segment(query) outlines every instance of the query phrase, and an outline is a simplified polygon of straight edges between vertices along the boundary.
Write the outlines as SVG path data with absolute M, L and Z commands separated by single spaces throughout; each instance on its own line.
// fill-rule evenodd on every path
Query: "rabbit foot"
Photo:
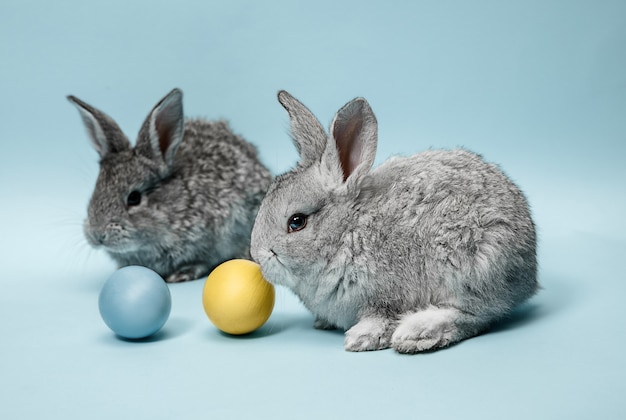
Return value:
M 345 350 L 354 352 L 363 351 L 379 350 L 389 348 L 390 344 L 390 338 L 389 321 L 383 318 L 378 318 L 371 317 L 362 319 L 345 333 L 345 339 L 344 344 Z
M 202 277 L 208 274 L 209 268 L 205 265 L 200 264 L 200 265 L 182 267 L 181 269 L 176 272 L 171 274 L 164 279 L 168 283 L 177 283 L 189 281 L 197 279 Z
M 317 317 L 314 322 L 314 325 L 313 325 L 315 329 L 324 330 L 333 330 L 337 329 L 337 327 L 324 319 Z
M 189 281 L 195 279 L 195 277 L 192 277 L 190 273 L 186 272 L 181 272 L 183 273 L 175 273 L 170 275 L 166 277 L 165 281 L 168 283 L 179 283 Z
M 425 310 L 410 314 L 403 317 L 393 334 L 391 340 L 391 346 L 400 353 L 410 354 L 445 347 L 456 341 L 457 329 L 455 322 L 459 314 L 457 310 L 449 308 L 440 308 L 432 306 Z

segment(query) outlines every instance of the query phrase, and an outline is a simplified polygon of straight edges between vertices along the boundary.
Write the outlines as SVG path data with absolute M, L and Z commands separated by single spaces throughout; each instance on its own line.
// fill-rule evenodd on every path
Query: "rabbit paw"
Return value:
M 458 311 L 450 308 L 438 308 L 431 305 L 428 309 L 407 315 L 403 318 L 391 337 L 391 346 L 400 353 L 406 353 L 410 354 L 445 347 L 454 342 L 457 334 L 457 329 L 455 322 L 458 316 Z
M 177 283 L 189 281 L 197 279 L 209 274 L 209 267 L 203 264 L 198 264 L 200 265 L 186 266 L 181 268 L 176 272 L 171 274 L 164 279 L 168 283 Z
M 329 322 L 322 318 L 317 317 L 314 322 L 314 325 L 313 325 L 315 329 L 324 330 L 333 330 L 337 329 L 337 327 Z
M 360 351 L 366 351 L 386 349 L 390 346 L 390 336 L 389 321 L 382 318 L 375 318 L 371 317 L 362 319 L 345 333 L 345 339 L 344 346 L 346 350 L 355 352 Z
M 179 273 L 174 273 L 166 277 L 165 281 L 168 283 L 179 283 L 188 281 L 196 279 L 189 273 L 187 272 L 177 272 Z

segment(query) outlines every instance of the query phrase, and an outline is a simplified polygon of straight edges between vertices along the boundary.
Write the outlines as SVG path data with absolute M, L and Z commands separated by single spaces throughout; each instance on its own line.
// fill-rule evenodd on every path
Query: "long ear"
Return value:
M 102 159 L 110 153 L 116 153 L 130 149 L 130 143 L 119 127 L 111 117 L 75 97 L 71 95 L 66 98 L 76 106 L 80 114 L 89 137 L 94 147 Z
M 331 135 L 335 142 L 343 175 L 344 182 L 356 182 L 371 169 L 375 158 L 377 143 L 377 121 L 367 101 L 362 98 L 356 98 L 345 105 L 337 112 L 331 124 Z
M 172 165 L 177 150 L 183 138 L 184 132 L 184 120 L 182 100 L 182 91 L 178 89 L 174 89 L 167 95 L 157 103 L 146 119 L 140 131 L 135 149 L 137 153 L 156 161 L 160 164 L 164 164 L 168 167 Z
M 301 158 L 299 165 L 305 167 L 315 162 L 319 162 L 326 146 L 327 140 L 327 134 L 317 118 L 313 115 L 309 109 L 287 92 L 283 90 L 278 92 L 278 100 L 288 113 L 290 118 L 290 125 L 292 138 Z

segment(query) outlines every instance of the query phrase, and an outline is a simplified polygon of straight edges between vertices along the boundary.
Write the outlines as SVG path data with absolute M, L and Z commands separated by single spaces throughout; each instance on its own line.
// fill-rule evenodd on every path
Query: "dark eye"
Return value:
M 307 223 L 307 216 L 303 214 L 299 213 L 298 213 L 291 216 L 288 221 L 288 233 L 299 231 L 305 228 Z
M 140 205 L 142 197 L 140 192 L 135 190 L 128 195 L 126 202 L 129 207 Z

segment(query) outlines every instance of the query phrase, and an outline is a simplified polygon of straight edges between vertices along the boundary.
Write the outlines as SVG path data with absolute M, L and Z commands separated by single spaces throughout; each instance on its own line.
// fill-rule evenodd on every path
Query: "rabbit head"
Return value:
M 360 196 L 363 182 L 371 168 L 375 157 L 377 137 L 377 122 L 367 102 L 361 98 L 354 99 L 339 110 L 331 123 L 330 134 L 326 133 L 321 124 L 305 106 L 285 91 L 278 93 L 279 101 L 289 114 L 292 138 L 300 156 L 299 162 L 293 170 L 276 178 L 261 205 L 252 234 L 251 251 L 253 257 L 261 264 L 264 274 L 269 281 L 287 286 L 302 297 L 310 293 L 309 288 L 331 289 L 337 286 L 333 279 L 324 284 L 326 278 L 334 279 L 350 275 L 345 269 L 350 263 L 350 246 L 345 245 L 353 240 L 354 218 L 359 209 Z M 350 302 L 351 307 L 359 302 Z M 309 299 L 303 298 L 305 305 Z
M 157 206 L 163 206 L 163 202 L 153 195 L 145 194 L 157 187 L 160 182 L 168 177 L 174 166 L 174 158 L 183 137 L 184 123 L 181 90 L 175 89 L 162 99 L 150 112 L 140 131 L 134 149 L 114 120 L 104 113 L 73 96 L 67 97 L 78 109 L 92 144 L 100 156 L 100 170 L 94 191 L 88 207 L 88 216 L 84 226 L 86 236 L 91 245 L 104 248 L 112 254 L 123 254 L 136 251 L 143 246 L 150 246 L 150 240 L 168 230 L 160 228 L 168 223 L 167 214 L 159 210 Z M 168 238 L 158 238 L 161 243 Z
M 150 195 L 174 170 L 176 153 L 183 137 L 184 123 L 181 91 L 175 88 L 152 109 L 142 126 L 134 149 L 114 120 L 101 111 L 73 96 L 67 97 L 78 109 L 90 139 L 100 158 L 100 170 L 94 191 L 89 203 L 87 215 L 84 225 L 85 236 L 92 246 L 105 248 L 120 264 L 124 265 L 126 257 L 132 254 L 136 264 L 141 261 L 140 253 L 152 254 L 155 248 L 167 248 L 169 241 L 175 240 L 175 235 L 168 235 L 170 219 L 167 212 L 162 209 L 165 197 L 160 197 L 166 190 Z

